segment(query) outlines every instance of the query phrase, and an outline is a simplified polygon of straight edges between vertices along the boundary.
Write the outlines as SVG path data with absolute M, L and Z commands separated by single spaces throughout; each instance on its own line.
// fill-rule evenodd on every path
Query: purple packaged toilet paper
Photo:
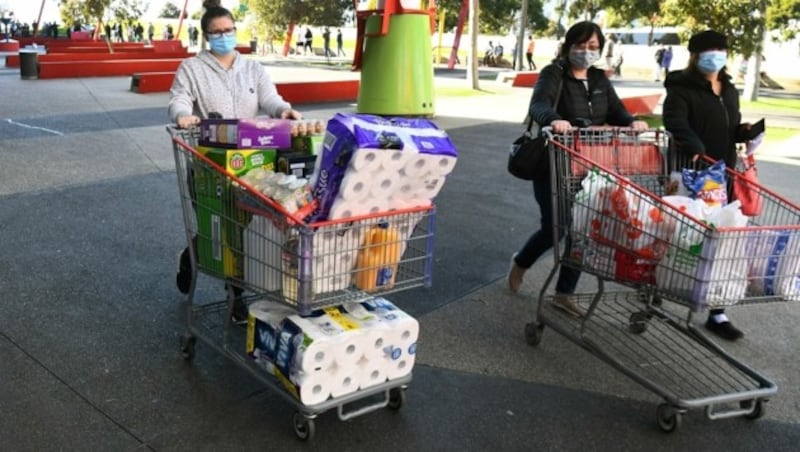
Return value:
M 457 150 L 445 132 L 437 127 L 433 122 L 426 119 L 393 117 L 387 118 L 373 115 L 337 113 L 328 123 L 324 142 L 314 179 L 313 195 L 319 201 L 319 206 L 312 218 L 313 221 L 327 220 L 332 205 L 335 199 L 353 153 L 357 149 L 380 149 L 401 150 L 405 152 L 457 157 Z

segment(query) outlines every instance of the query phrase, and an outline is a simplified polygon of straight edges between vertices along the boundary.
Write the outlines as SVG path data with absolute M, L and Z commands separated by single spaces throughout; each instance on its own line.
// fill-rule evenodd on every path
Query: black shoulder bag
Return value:
M 530 116 L 526 131 L 511 144 L 507 169 L 513 176 L 525 180 L 537 180 L 542 178 L 547 175 L 548 169 L 547 140 L 541 133 L 539 124 L 534 121 Z M 553 105 L 553 109 L 557 109 L 563 85 L 563 73 L 558 86 L 557 94 Z

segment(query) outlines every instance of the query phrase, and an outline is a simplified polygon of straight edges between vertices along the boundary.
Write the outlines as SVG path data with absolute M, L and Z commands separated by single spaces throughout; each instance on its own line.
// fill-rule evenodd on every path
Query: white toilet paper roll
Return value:
M 353 365 L 346 367 L 335 365 L 329 371 L 329 373 L 331 396 L 335 398 L 343 396 L 354 392 L 358 390 L 361 384 L 362 369 L 357 365 Z
M 386 378 L 389 380 L 394 380 L 405 376 L 412 372 L 415 360 L 415 355 L 402 354 L 399 359 L 389 361 L 388 360 L 382 368 L 385 372 Z
M 347 330 L 344 334 L 338 335 L 335 345 L 334 352 L 334 359 L 337 366 L 346 367 L 355 365 L 363 356 L 366 346 L 364 333 L 359 329 Z
M 297 335 L 294 339 L 295 343 L 294 346 L 295 352 L 293 364 L 293 369 L 300 372 L 311 373 L 324 371 L 328 371 L 334 364 L 334 357 L 333 346 L 335 345 L 328 341 L 322 340 L 308 341 L 304 339 L 303 335 Z
M 407 163 L 407 156 L 412 155 L 410 153 L 399 150 L 386 150 L 381 154 L 380 163 L 380 169 L 389 172 L 396 173 Z
M 432 174 L 439 176 L 445 176 L 451 173 L 455 166 L 457 161 L 456 157 L 430 154 L 422 154 L 425 156 L 429 163 L 428 167 Z
M 349 167 L 358 171 L 364 171 L 366 172 L 375 170 L 380 166 L 381 160 L 381 154 L 384 150 L 374 149 L 359 148 L 354 150 L 349 162 Z
M 372 172 L 364 170 L 357 170 L 349 169 L 345 174 L 340 185 L 338 193 L 338 197 L 347 201 L 360 201 L 368 197 L 376 181 Z
M 372 360 L 362 359 L 357 365 L 360 371 L 360 388 L 365 389 L 385 382 L 387 378 L 384 367 L 388 367 L 386 364 L 376 360 Z
M 401 176 L 398 179 L 397 184 L 391 198 L 392 201 L 396 201 L 397 204 L 410 203 L 416 198 L 419 187 L 418 179 Z
M 363 214 L 375 214 L 388 211 L 388 198 L 378 198 L 368 197 L 362 204 Z
M 278 290 L 281 286 L 281 250 L 273 244 L 282 243 L 284 239 L 283 234 L 271 221 L 262 216 L 254 215 L 252 220 L 248 226 L 243 232 L 244 262 L 244 279 L 249 285 L 267 291 Z
M 382 172 L 377 172 L 372 175 L 373 181 L 372 185 L 369 188 L 369 196 L 372 198 L 386 200 L 394 193 L 400 180 L 398 173 Z
M 408 156 L 404 165 L 401 170 L 401 174 L 411 178 L 418 178 L 431 171 L 429 161 L 426 155 L 424 154 L 413 153 Z
M 329 219 L 340 219 L 358 216 L 365 214 L 368 211 L 363 207 L 365 202 L 359 202 L 347 201 L 338 197 L 335 199 L 329 214 Z
M 441 190 L 444 185 L 445 180 L 445 176 L 439 176 L 429 173 L 423 178 L 418 179 L 417 189 L 415 193 L 415 198 L 431 200 L 435 198 Z
M 377 320 L 371 324 L 367 322 L 362 322 L 364 325 L 365 344 L 364 351 L 364 358 L 371 361 L 377 361 L 385 357 L 385 348 L 394 336 L 394 335 L 378 321 Z
M 295 385 L 301 402 L 306 405 L 315 405 L 325 401 L 331 396 L 331 387 L 328 372 L 304 373 L 298 372 L 290 375 L 289 380 Z

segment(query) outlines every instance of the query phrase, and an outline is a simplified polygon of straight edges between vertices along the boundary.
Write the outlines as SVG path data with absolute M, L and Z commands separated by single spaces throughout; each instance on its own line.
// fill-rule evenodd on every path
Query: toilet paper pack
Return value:
M 788 301 L 800 301 L 800 230 L 794 229 L 786 229 L 784 230 L 764 230 L 751 234 L 748 240 L 746 255 L 751 257 L 748 272 L 748 293 L 753 296 L 778 296 Z
M 320 205 L 313 216 L 313 220 L 328 220 L 346 173 L 350 170 L 371 172 L 362 179 L 362 185 L 370 185 L 370 192 L 381 190 L 377 193 L 372 193 L 372 200 L 383 200 L 394 192 L 394 180 L 404 171 L 408 172 L 407 177 L 419 178 L 431 171 L 448 172 L 455 163 L 449 160 L 435 162 L 403 161 L 398 157 L 407 154 L 426 154 L 444 157 L 457 157 L 456 149 L 445 132 L 437 128 L 433 122 L 423 119 L 387 118 L 371 115 L 347 114 L 339 113 L 328 122 L 325 141 L 312 179 L 314 183 L 313 193 Z M 353 195 L 360 191 L 347 189 L 347 195 Z M 422 171 L 419 166 L 430 165 L 430 170 Z M 383 204 L 377 203 L 376 208 L 387 208 Z M 376 160 L 381 161 L 382 165 L 374 166 Z M 353 208 L 345 211 L 350 212 L 362 210 Z M 429 191 L 437 189 L 433 186 Z

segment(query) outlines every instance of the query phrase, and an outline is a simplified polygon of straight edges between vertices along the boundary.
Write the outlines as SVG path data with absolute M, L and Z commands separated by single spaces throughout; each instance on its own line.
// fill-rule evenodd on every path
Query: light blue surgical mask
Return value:
M 231 36 L 227 36 L 223 33 L 221 36 L 209 39 L 209 44 L 211 51 L 219 55 L 226 55 L 233 51 L 236 45 L 236 39 L 235 35 Z
M 698 55 L 697 65 L 698 69 L 705 74 L 711 74 L 719 71 L 727 64 L 727 54 L 725 51 L 713 50 L 702 52 Z

